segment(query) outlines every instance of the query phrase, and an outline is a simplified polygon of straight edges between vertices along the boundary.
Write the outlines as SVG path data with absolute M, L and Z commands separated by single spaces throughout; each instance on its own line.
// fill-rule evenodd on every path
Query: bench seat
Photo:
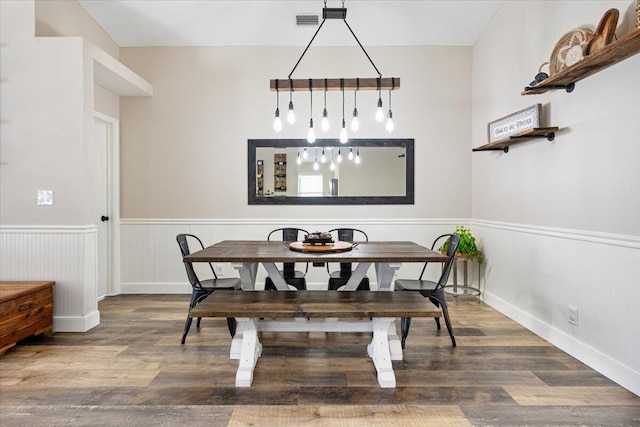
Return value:
M 269 330 L 260 327 L 261 323 L 273 326 L 273 321 L 267 320 L 263 322 L 257 319 L 291 319 L 322 325 L 321 331 L 339 331 L 354 330 L 352 322 L 348 329 L 339 327 L 340 323 L 336 319 L 354 319 L 364 328 L 359 330 L 373 332 L 373 339 L 366 349 L 378 372 L 378 379 L 381 387 L 395 387 L 395 377 L 390 360 L 402 360 L 402 352 L 394 321 L 398 317 L 441 317 L 441 311 L 419 294 L 406 292 L 368 291 L 243 291 L 239 292 L 215 293 L 190 310 L 190 317 L 216 317 L 225 318 L 234 317 L 238 322 L 238 331 L 232 342 L 230 356 L 241 361 L 236 377 L 236 386 L 251 386 L 254 368 L 262 348 L 257 336 L 258 330 Z M 303 324 L 302 330 L 314 330 Z M 315 319 L 325 319 L 324 325 Z

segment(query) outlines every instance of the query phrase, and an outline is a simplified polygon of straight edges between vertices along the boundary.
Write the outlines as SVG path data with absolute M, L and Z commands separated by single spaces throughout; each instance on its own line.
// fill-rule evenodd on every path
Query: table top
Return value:
M 189 311 L 191 317 L 253 317 L 276 318 L 349 318 L 391 317 L 441 317 L 441 311 L 419 294 L 414 292 L 328 291 L 284 291 L 276 292 L 246 291 L 244 292 L 215 292 Z
M 413 262 L 445 262 L 448 257 L 444 255 L 410 241 L 392 241 L 362 242 L 350 251 L 335 253 L 316 253 L 298 252 L 290 249 L 281 241 L 235 241 L 220 242 L 184 257 L 184 261 L 193 262 L 227 262 L 234 263 L 257 262 L 382 262 L 390 263 Z

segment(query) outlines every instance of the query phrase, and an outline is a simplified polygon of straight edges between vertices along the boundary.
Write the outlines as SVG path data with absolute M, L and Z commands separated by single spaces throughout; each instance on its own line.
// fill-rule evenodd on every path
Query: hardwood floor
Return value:
M 334 426 L 519 425 L 640 425 L 640 397 L 627 391 L 484 304 L 474 300 L 450 299 L 450 310 L 458 347 L 453 348 L 445 328 L 438 332 L 433 319 L 413 319 L 404 360 L 393 362 L 398 388 L 379 389 L 375 370 L 365 351 L 371 336 L 363 333 L 262 333 L 263 354 L 257 364 L 252 388 L 234 388 L 236 361 L 228 358 L 230 340 L 225 319 L 203 319 L 199 332 L 193 325 L 184 347 L 180 343 L 189 295 L 127 295 L 108 298 L 100 303 L 101 325 L 86 333 L 57 333 L 50 337 L 34 337 L 23 341 L 0 358 L 0 426 L 45 425 L 172 426 Z

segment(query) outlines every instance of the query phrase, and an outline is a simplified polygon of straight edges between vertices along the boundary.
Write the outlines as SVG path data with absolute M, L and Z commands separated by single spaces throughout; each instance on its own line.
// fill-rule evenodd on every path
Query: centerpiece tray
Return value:
M 341 252 L 348 251 L 352 250 L 353 246 L 352 242 L 339 241 L 331 243 L 323 244 L 309 244 L 302 242 L 297 241 L 289 243 L 289 248 L 292 250 L 302 252 L 327 253 L 336 252 Z

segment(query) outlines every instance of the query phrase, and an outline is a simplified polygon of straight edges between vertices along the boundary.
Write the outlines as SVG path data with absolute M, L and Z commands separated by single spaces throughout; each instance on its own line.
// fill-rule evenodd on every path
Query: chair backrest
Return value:
M 270 241 L 272 240 L 272 235 L 280 231 L 282 232 L 282 241 L 287 242 L 291 242 L 298 241 L 299 234 L 301 233 L 305 234 L 309 234 L 309 232 L 303 229 L 299 228 L 286 227 L 284 228 L 280 228 L 272 230 L 268 235 L 267 240 Z
M 459 244 L 460 238 L 458 235 L 452 234 L 444 234 L 435 239 L 431 247 L 432 250 L 436 250 L 436 246 L 444 244 L 446 240 L 448 240 L 447 253 L 447 261 L 444 263 L 442 273 L 438 281 L 437 289 L 444 287 L 446 284 L 455 259 L 457 248 Z M 420 275 L 420 280 L 422 280 L 428 261 L 424 266 Z
M 200 247 L 199 249 L 204 249 L 204 246 L 202 242 L 197 236 L 190 234 L 178 234 L 176 237 L 183 258 L 191 253 L 190 252 L 188 240 L 189 238 L 193 239 L 199 243 Z M 202 286 L 198 277 L 195 271 L 191 262 L 183 261 L 187 274 L 190 283 L 193 287 L 201 289 Z M 217 279 L 213 266 L 209 263 L 213 276 L 213 277 Z
M 301 233 L 305 235 L 309 234 L 309 232 L 305 230 L 300 228 L 290 227 L 285 227 L 272 230 L 268 235 L 267 241 L 271 241 L 274 234 L 281 232 L 282 234 L 282 241 L 289 243 L 292 242 L 298 241 L 299 235 Z M 283 263 L 283 274 L 285 278 L 292 277 L 295 273 L 295 263 Z M 307 270 L 308 268 L 308 262 L 307 264 Z
M 360 238 L 364 238 L 364 242 L 368 242 L 368 235 L 363 231 L 358 229 L 352 228 L 337 228 L 327 231 L 330 233 L 337 233 L 338 239 L 339 241 L 354 242 L 354 235 Z M 352 270 L 352 263 L 340 263 L 340 269 L 342 277 L 350 277 Z M 328 269 L 328 263 L 327 265 L 327 271 Z

